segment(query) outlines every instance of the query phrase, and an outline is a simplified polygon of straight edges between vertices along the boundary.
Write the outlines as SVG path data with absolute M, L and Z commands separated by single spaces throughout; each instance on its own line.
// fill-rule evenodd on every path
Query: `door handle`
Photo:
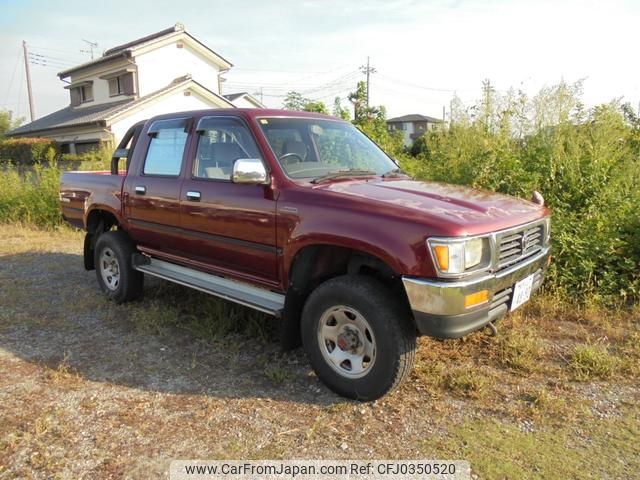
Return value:
M 146 192 L 146 187 L 144 186 L 136 186 L 135 189 L 134 188 L 136 194 L 144 195 Z
M 187 200 L 194 201 L 200 201 L 201 195 L 201 193 L 197 191 L 187 191 L 186 195 L 187 199 Z

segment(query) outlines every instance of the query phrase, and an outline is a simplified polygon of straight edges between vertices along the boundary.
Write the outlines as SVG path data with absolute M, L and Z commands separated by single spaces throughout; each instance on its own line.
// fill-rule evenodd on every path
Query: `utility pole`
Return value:
M 35 109 L 33 97 L 30 72 L 29 61 L 29 57 L 27 45 L 26 41 L 23 40 L 23 49 L 25 68 L 28 95 L 30 114 L 30 120 L 33 122 L 35 119 Z
M 375 68 L 371 67 L 370 66 L 370 59 L 371 58 L 367 57 L 367 62 L 366 67 L 361 65 L 360 69 L 362 72 L 366 74 L 366 100 L 367 108 L 369 108 L 369 102 L 370 94 L 369 96 L 370 88 L 370 74 L 375 73 L 377 73 L 376 72 Z

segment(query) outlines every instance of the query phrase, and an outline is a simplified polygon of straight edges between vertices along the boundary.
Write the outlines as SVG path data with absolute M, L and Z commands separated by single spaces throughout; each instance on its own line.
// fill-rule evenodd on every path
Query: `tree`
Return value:
M 8 132 L 20 126 L 24 122 L 24 118 L 22 117 L 14 119 L 13 116 L 13 112 L 8 110 L 0 110 L 0 137 L 3 136 Z
M 366 82 L 361 81 L 357 83 L 356 90 L 349 94 L 348 98 L 354 106 L 354 124 L 373 118 L 379 114 L 379 109 L 374 107 L 367 107 L 367 91 Z
M 340 118 L 344 120 L 349 121 L 351 118 L 349 110 L 346 108 L 342 107 L 342 99 L 338 96 L 334 98 L 333 114 L 335 117 Z
M 319 101 L 317 101 L 307 100 L 303 108 L 304 111 L 310 112 L 314 112 L 324 114 L 328 114 L 328 110 L 326 106 L 323 102 Z
M 286 95 L 283 105 L 283 109 L 290 110 L 300 111 L 304 110 L 306 104 L 310 103 L 310 100 L 302 96 L 302 94 L 296 91 L 289 91 Z

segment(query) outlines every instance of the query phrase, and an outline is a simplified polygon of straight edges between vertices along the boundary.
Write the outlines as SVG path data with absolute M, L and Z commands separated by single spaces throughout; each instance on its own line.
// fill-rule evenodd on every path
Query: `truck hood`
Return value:
M 408 219 L 430 224 L 436 228 L 440 227 L 448 234 L 459 235 L 479 234 L 506 228 L 538 219 L 548 213 L 545 208 L 526 200 L 497 193 L 473 189 L 468 187 L 434 182 L 415 181 L 407 179 L 383 179 L 381 180 L 364 180 L 342 181 L 322 184 L 317 186 L 335 194 L 361 199 L 370 208 L 374 207 L 380 213 L 387 212 L 393 215 L 401 215 Z M 362 204 L 360 208 L 368 208 Z

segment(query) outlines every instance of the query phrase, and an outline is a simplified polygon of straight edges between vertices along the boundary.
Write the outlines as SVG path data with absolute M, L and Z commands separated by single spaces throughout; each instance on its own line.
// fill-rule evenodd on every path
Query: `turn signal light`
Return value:
M 464 301 L 465 308 L 469 308 L 475 306 L 488 302 L 488 296 L 489 298 L 488 290 L 484 290 L 465 296 Z
M 448 246 L 442 245 L 436 245 L 434 248 L 436 258 L 439 265 L 441 271 L 447 272 L 449 268 L 449 251 Z

